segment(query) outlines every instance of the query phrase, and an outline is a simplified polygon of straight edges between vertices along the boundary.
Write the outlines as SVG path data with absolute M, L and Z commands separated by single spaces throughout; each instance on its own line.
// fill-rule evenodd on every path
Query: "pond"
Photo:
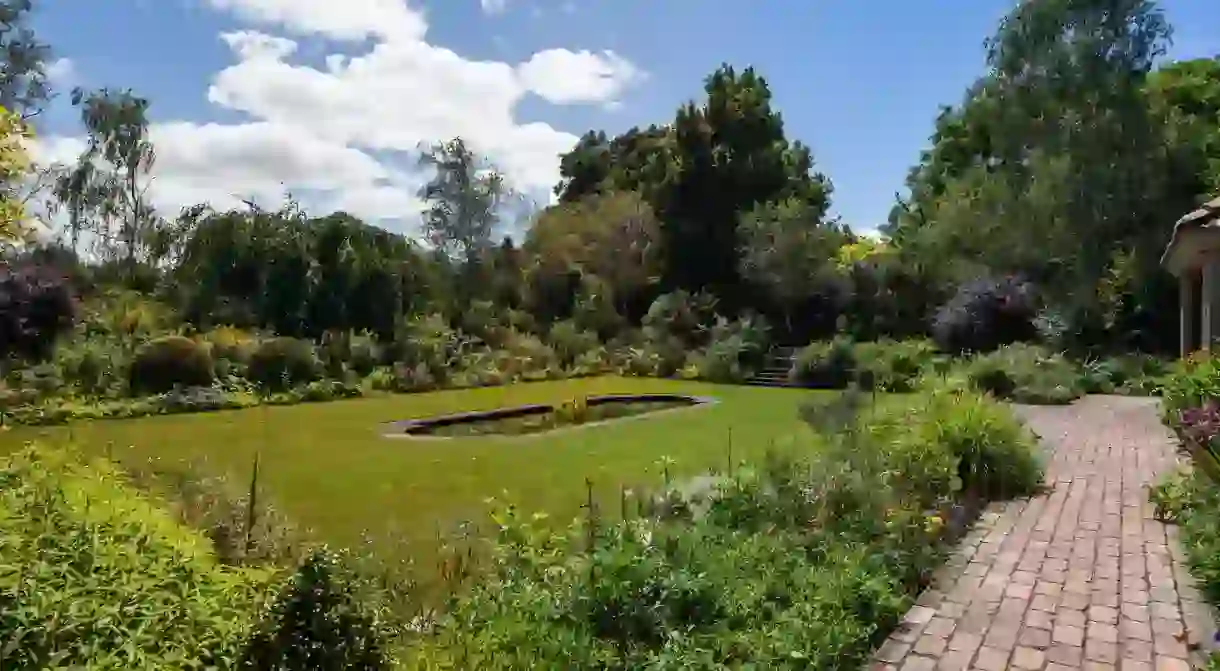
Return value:
M 532 405 L 458 414 L 397 423 L 395 427 L 399 432 L 415 437 L 454 438 L 485 436 L 521 436 L 665 411 L 697 406 L 711 402 L 710 398 L 665 394 L 612 395 L 578 398 L 554 405 Z

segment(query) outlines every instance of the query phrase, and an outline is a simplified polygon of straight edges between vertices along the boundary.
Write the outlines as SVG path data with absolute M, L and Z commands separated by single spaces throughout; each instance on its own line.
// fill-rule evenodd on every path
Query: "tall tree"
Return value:
M 740 243 L 740 271 L 743 278 L 755 286 L 764 288 L 781 314 L 785 330 L 784 336 L 799 338 L 793 321 L 794 313 L 808 309 L 810 301 L 823 297 L 834 283 L 837 250 L 849 241 L 848 233 L 836 224 L 823 222 L 824 210 L 810 208 L 806 202 L 789 200 L 778 203 L 767 203 L 742 216 L 739 229 Z
M 50 91 L 47 79 L 46 66 L 51 54 L 49 46 L 38 39 L 30 25 L 33 9 L 33 0 L 0 0 L 0 106 L 26 119 L 37 114 L 49 97 Z
M 502 213 L 501 209 L 511 194 L 502 174 L 492 168 L 472 151 L 461 137 L 449 141 L 435 144 L 421 156 L 421 165 L 434 171 L 433 177 L 420 189 L 419 196 L 428 206 L 424 213 L 424 230 L 433 246 L 456 259 L 471 260 L 492 244 L 493 234 Z
M 114 186 L 105 192 L 109 208 L 118 213 L 119 220 L 118 243 L 130 280 L 136 272 L 141 245 L 149 230 L 159 222 L 146 196 L 150 172 L 155 160 L 154 148 L 149 136 L 148 101 L 128 91 L 101 90 L 89 93 L 77 88 L 73 93 L 73 103 L 79 107 L 88 138 L 87 147 L 79 162 L 88 163 L 93 171 L 105 169 L 114 171 L 107 177 Z
M 772 94 L 766 80 L 750 68 L 740 71 L 724 64 L 705 80 L 705 101 L 683 104 L 669 125 L 633 129 L 607 142 L 603 133 L 587 133 L 561 161 L 561 183 L 555 188 L 561 202 L 576 202 L 585 197 L 613 191 L 636 191 L 648 202 L 660 220 L 667 257 L 663 281 L 667 287 L 693 291 L 712 290 L 728 300 L 741 292 L 738 264 L 738 217 L 761 204 L 793 199 L 820 213 L 827 209 L 832 185 L 824 175 L 814 172 L 811 153 L 805 145 L 787 140 L 781 116 L 772 107 Z
M 555 282 L 561 282 L 564 275 L 574 269 L 583 274 L 596 276 L 607 285 L 611 298 L 622 312 L 633 298 L 660 281 L 664 262 L 662 234 L 659 223 L 652 209 L 639 194 L 632 192 L 615 192 L 588 196 L 577 202 L 559 204 L 542 212 L 528 232 L 525 247 L 534 258 L 539 271 L 548 273 Z
M 1098 284 L 1114 263 L 1116 250 L 1132 252 L 1139 276 L 1148 281 L 1160 272 L 1157 263 L 1173 214 L 1191 206 L 1177 182 L 1174 156 L 1166 141 L 1165 126 L 1150 109 L 1146 86 L 1150 72 L 1167 45 L 1171 29 L 1156 4 L 1147 0 L 1032 0 L 1016 5 L 987 44 L 988 73 L 968 93 L 962 105 L 939 115 L 932 146 L 908 180 L 911 195 L 894 209 L 888 231 L 900 245 L 944 266 L 974 273 L 977 264 L 1001 271 L 1019 271 L 1039 282 L 1055 303 L 1072 312 L 1094 312 L 1099 308 Z M 1144 300 L 1151 305 L 1162 301 L 1151 295 Z

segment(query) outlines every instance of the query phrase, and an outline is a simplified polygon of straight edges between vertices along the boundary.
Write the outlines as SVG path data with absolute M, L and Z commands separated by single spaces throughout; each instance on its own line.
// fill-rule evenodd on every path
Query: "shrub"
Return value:
M 1220 358 L 1215 357 L 1204 351 L 1194 353 L 1172 366 L 1168 375 L 1164 378 L 1162 394 L 1164 411 L 1168 422 L 1171 426 L 1182 411 L 1203 406 L 1209 399 L 1220 398 Z
M 548 342 L 558 356 L 560 364 L 565 367 L 571 367 L 582 355 L 600 346 L 596 331 L 582 330 L 573 320 L 563 320 L 552 325 L 548 334 Z
M 1039 334 L 1035 321 L 1038 312 L 1033 290 L 1029 284 L 1011 277 L 1001 279 L 981 278 L 960 286 L 953 297 L 936 312 L 932 330 L 937 346 L 945 352 L 987 352 L 1005 344 L 1034 339 Z
M 1044 472 L 1033 439 L 1006 407 L 976 394 L 939 393 L 928 396 L 924 402 L 906 413 L 906 417 L 919 417 L 917 437 L 947 448 L 959 459 L 959 475 L 965 489 L 976 492 L 989 500 L 1032 495 L 1042 483 Z
M 964 409 L 957 400 L 925 395 L 913 405 L 894 405 L 861 415 L 854 404 L 863 394 L 847 393 L 843 416 L 851 430 L 825 435 L 799 459 L 772 456 L 759 467 L 736 470 L 728 477 L 710 479 L 711 485 L 668 489 L 660 496 L 642 496 L 638 517 L 625 508 L 623 520 L 591 517 L 560 531 L 540 517 L 524 520 L 510 507 L 494 514 L 496 533 L 487 579 L 454 596 L 420 654 L 429 668 L 700 668 L 853 669 L 864 665 L 878 638 L 905 614 L 928 572 L 938 564 L 946 534 L 943 512 L 962 496 L 963 484 L 982 496 L 1016 490 L 1041 476 L 1028 439 L 1005 407 L 975 394 Z
M 213 359 L 218 361 L 223 360 L 231 362 L 240 366 L 244 366 L 248 363 L 256 345 L 255 337 L 250 333 L 231 326 L 221 326 L 201 334 L 196 338 L 202 342 L 207 343 L 210 348 Z
M 129 377 L 129 355 L 128 350 L 115 341 L 102 337 L 95 337 L 58 348 L 55 361 L 63 376 L 64 382 L 78 390 L 83 396 L 94 397 L 112 395 L 118 395 Z
M 296 385 L 311 382 L 319 378 L 322 372 L 322 365 L 315 352 L 313 344 L 308 341 L 284 337 L 278 337 L 261 342 L 251 356 L 247 376 L 264 390 L 282 391 Z
M 451 328 L 443 315 L 432 314 L 410 320 L 400 327 L 393 343 L 385 352 L 387 363 L 402 363 L 414 367 L 421 365 L 425 366 L 432 376 L 442 381 L 446 379 L 450 368 L 459 357 L 466 346 L 467 339 L 459 332 Z
M 180 386 L 210 386 L 215 380 L 214 363 L 207 347 L 181 336 L 172 335 L 162 337 L 146 343 L 137 350 L 130 371 L 130 388 L 135 393 L 163 393 Z
M 380 602 L 381 592 L 376 584 L 356 569 L 348 556 L 321 548 L 311 553 L 288 580 L 266 617 L 251 637 L 242 660 L 244 668 L 292 671 L 311 671 L 319 669 L 356 669 L 371 671 L 394 668 L 391 644 L 398 631 L 389 608 Z
M 1073 363 L 1061 355 L 1049 352 L 1037 346 L 1020 343 L 1016 343 L 987 354 L 977 355 L 967 363 L 967 372 L 974 388 L 1007 399 L 1023 403 L 1042 404 L 1067 404 L 1084 394 L 1082 371 Z
M 714 382 L 731 383 L 744 381 L 761 362 L 766 353 L 769 342 L 769 327 L 761 318 L 749 316 L 733 321 L 718 316 L 710 332 L 710 342 L 703 352 L 692 352 L 688 358 L 689 373 L 693 377 Z
M 901 341 L 884 340 L 873 342 L 857 343 L 853 349 L 853 359 L 861 386 L 888 392 L 908 392 L 914 389 L 920 377 L 931 369 L 937 357 L 936 345 L 928 340 L 917 339 Z
M 76 314 L 75 300 L 65 276 L 51 268 L 32 263 L 21 263 L 16 265 L 0 264 L 0 358 L 18 358 L 40 361 L 50 357 L 59 338 L 71 330 Z
M 1159 393 L 1162 389 L 1164 378 L 1170 370 L 1170 365 L 1163 360 L 1149 355 L 1131 354 L 1112 358 L 1091 360 L 1082 363 L 1082 384 L 1087 393 L 1115 393 L 1131 395 L 1151 395 Z
M 375 340 L 370 335 L 353 333 L 349 331 L 330 331 L 324 334 L 319 351 L 319 356 L 329 376 L 338 379 L 344 379 L 349 371 L 360 377 L 368 376 L 377 366 L 381 358 L 380 350 Z
M 706 342 L 707 331 L 713 324 L 715 316 L 716 299 L 709 294 L 702 293 L 692 294 L 681 290 L 659 296 L 651 305 L 642 322 L 645 331 L 650 332 L 650 339 L 659 340 L 669 337 L 674 337 L 680 340 L 684 346 L 695 347 L 701 346 Z
M 843 337 L 828 341 L 820 341 L 809 344 L 797 354 L 790 372 L 790 378 L 794 383 L 815 388 L 842 388 L 848 384 L 855 372 L 856 365 L 852 343 Z
M 1206 600 L 1214 606 L 1220 604 L 1220 485 L 1196 472 L 1190 475 L 1172 474 L 1150 492 L 1159 512 L 1169 521 L 1175 521 L 1181 527 L 1180 544 L 1184 549 L 1191 576 L 1197 583 Z
M 234 569 L 221 566 L 210 553 L 207 538 L 176 523 L 169 515 L 128 485 L 123 476 L 105 461 L 86 462 L 56 450 L 36 448 L 8 457 L 0 466 L 0 600 L 5 614 L 0 620 L 0 641 L 4 641 L 5 669 L 72 668 L 109 669 L 236 668 L 244 641 L 254 624 L 272 574 L 260 569 Z

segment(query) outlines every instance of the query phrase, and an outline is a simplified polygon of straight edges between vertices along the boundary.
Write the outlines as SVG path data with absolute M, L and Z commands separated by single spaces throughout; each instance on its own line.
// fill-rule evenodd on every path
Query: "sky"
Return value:
M 701 95 L 704 78 L 722 63 L 754 67 L 768 80 L 789 137 L 811 145 L 817 166 L 834 184 L 832 212 L 858 231 L 883 224 L 909 169 L 927 143 L 939 105 L 958 103 L 966 87 L 985 71 L 983 44 L 1013 0 L 557 0 L 39 0 L 34 28 L 54 49 L 53 81 L 60 94 L 39 119 L 37 157 L 44 162 L 72 161 L 83 147 L 77 113 L 67 101 L 72 87 L 130 89 L 149 99 L 157 161 L 149 194 L 164 213 L 203 201 L 224 209 L 248 199 L 275 208 L 289 192 L 317 215 L 341 208 L 390 229 L 413 233 L 420 205 L 415 194 L 425 178 L 416 154 L 420 145 L 461 136 L 502 171 L 514 186 L 544 204 L 558 177 L 558 156 L 589 128 L 616 134 L 634 125 L 668 122 L 679 104 Z M 1163 0 L 1161 4 L 1175 29 L 1173 59 L 1220 55 L 1220 4 L 1215 0 Z

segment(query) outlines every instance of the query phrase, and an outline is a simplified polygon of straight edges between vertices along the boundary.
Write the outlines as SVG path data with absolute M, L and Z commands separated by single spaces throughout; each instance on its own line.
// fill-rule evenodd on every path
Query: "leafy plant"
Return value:
M 10 264 L 0 262 L 0 358 L 16 358 L 40 361 L 50 357 L 58 340 L 71 330 L 76 314 L 76 302 L 66 278 L 52 268 L 32 263 Z
M 1035 323 L 1037 307 L 1032 286 L 1014 277 L 1007 276 L 1000 279 L 980 278 L 960 286 L 954 296 L 936 312 L 932 330 L 937 346 L 945 352 L 986 352 L 1006 344 L 1033 339 L 1038 335 Z
M 0 598 L 5 614 L 0 620 L 0 666 L 13 669 L 61 667 L 151 670 L 189 666 L 236 668 L 244 641 L 254 624 L 272 574 L 263 570 L 226 568 L 215 561 L 206 538 L 177 524 L 170 515 L 130 487 L 116 469 L 103 461 L 86 461 L 58 450 L 36 447 L 8 457 L 0 466 Z
M 817 388 L 841 388 L 847 385 L 855 372 L 856 362 L 852 343 L 843 337 L 828 341 L 820 341 L 809 344 L 797 354 L 790 372 L 790 378 L 793 382 L 806 386 Z
M 316 354 L 313 344 L 307 341 L 282 337 L 278 337 L 261 342 L 251 356 L 248 368 L 248 377 L 263 389 L 270 391 L 283 391 L 297 384 L 309 383 L 322 376 L 322 365 Z
M 137 350 L 130 369 L 130 389 L 136 393 L 163 393 L 181 386 L 210 386 L 215 378 L 214 364 L 208 348 L 186 337 L 173 335 L 152 340 Z

